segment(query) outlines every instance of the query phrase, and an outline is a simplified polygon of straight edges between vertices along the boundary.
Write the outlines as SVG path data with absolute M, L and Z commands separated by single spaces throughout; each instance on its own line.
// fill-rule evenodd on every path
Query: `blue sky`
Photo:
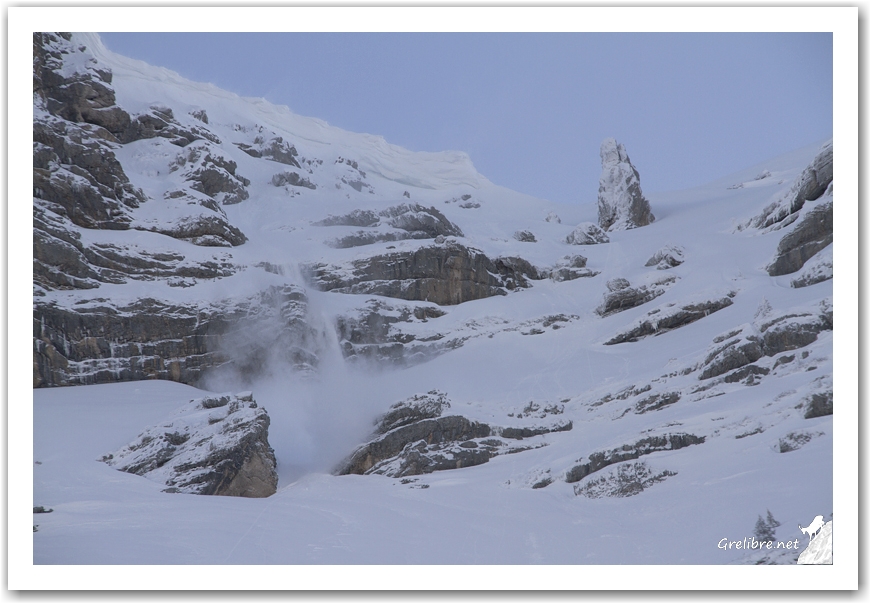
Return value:
M 599 146 L 603 138 L 612 136 L 624 144 L 638 170 L 646 193 L 697 186 L 789 151 L 832 136 L 832 35 L 828 33 L 640 34 L 579 33 L 389 34 L 254 33 L 250 34 L 169 33 L 101 33 L 105 44 L 116 52 L 171 69 L 192 80 L 210 82 L 241 95 L 260 97 L 348 130 L 381 135 L 389 142 L 420 151 L 460 150 L 469 153 L 478 171 L 497 184 L 557 202 L 594 202 L 600 173 Z

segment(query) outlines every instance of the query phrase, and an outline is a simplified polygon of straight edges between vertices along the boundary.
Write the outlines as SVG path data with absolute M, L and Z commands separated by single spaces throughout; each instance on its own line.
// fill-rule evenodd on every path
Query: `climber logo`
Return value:
M 824 517 L 818 514 L 806 527 L 798 525 L 799 531 L 809 538 L 809 543 L 798 537 L 784 541 L 776 540 L 776 529 L 782 525 L 768 510 L 766 518 L 759 515 L 752 535 L 738 540 L 723 538 L 717 543 L 717 548 L 728 551 L 737 550 L 763 553 L 765 557 L 776 560 L 777 563 L 793 563 L 796 559 L 797 564 L 832 564 L 832 521 L 825 522 Z
M 832 543 L 833 520 L 825 522 L 823 516 L 817 515 L 813 519 L 808 526 L 804 527 L 799 524 L 798 527 L 803 534 L 809 537 L 809 542 L 804 550 L 800 555 L 797 561 L 798 564 L 833 564 Z

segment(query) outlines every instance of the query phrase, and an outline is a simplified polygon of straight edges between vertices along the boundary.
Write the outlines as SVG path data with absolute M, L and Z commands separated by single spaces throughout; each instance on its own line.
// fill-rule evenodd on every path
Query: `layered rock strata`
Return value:
M 394 252 L 353 261 L 349 268 L 324 264 L 307 265 L 304 271 L 314 285 L 321 290 L 345 293 L 377 295 L 412 301 L 426 301 L 441 305 L 453 305 L 497 295 L 505 295 L 510 291 L 530 287 L 530 281 L 544 278 L 528 261 L 514 257 L 503 257 L 491 259 L 482 252 L 453 241 L 421 247 L 414 250 Z
M 269 416 L 265 409 L 259 408 L 250 391 L 236 395 L 228 394 L 210 396 L 191 401 L 160 423 L 146 429 L 134 440 L 114 453 L 104 456 L 102 460 L 118 470 L 142 476 L 167 485 L 163 492 L 262 498 L 276 493 L 278 480 L 274 452 L 268 441 Z

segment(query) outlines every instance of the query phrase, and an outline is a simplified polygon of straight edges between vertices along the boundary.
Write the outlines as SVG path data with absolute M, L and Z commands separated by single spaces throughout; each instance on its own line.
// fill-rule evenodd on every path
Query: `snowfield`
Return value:
M 853 329 L 850 302 L 833 286 L 833 244 L 814 256 L 801 272 L 773 277 L 765 272 L 787 227 L 769 232 L 741 226 L 789 191 L 825 140 L 691 190 L 645 193 L 656 219 L 644 227 L 610 230 L 608 243 L 574 246 L 566 241 L 578 224 L 599 220 L 594 182 L 577 204 L 544 201 L 502 188 L 478 173 L 464 153 L 413 153 L 370 135 L 349 133 L 258 99 L 246 99 L 109 52 L 93 34 L 75 34 L 98 61 L 111 67 L 117 104 L 132 114 L 168 107 L 181 126 L 207 128 L 219 142 L 200 139 L 181 149 L 164 136 L 135 140 L 113 151 L 131 182 L 148 197 L 132 214 L 134 231 L 75 228 L 85 245 L 115 246 L 127 252 L 183 256 L 186 267 L 214 261 L 227 267 L 226 277 L 132 278 L 91 288 L 40 289 L 39 302 L 70 308 L 124 307 L 146 297 L 167 304 L 213 308 L 247 299 L 271 286 L 304 290 L 311 337 L 302 346 L 316 358 L 302 370 L 274 349 L 253 380 L 231 370 L 210 372 L 196 387 L 170 381 L 150 380 L 33 389 L 33 504 L 54 511 L 33 516 L 33 565 L 713 565 L 794 564 L 808 540 L 797 527 L 850 502 L 834 496 L 834 414 L 807 410 L 838 383 L 837 437 L 852 437 L 850 376 L 835 369 L 835 338 L 829 318 L 837 306 L 839 329 Z M 102 460 L 198 397 L 249 390 L 271 420 L 268 437 L 277 461 L 278 491 L 265 499 L 167 493 L 164 481 L 120 471 Z M 355 449 L 371 440 L 374 422 L 394 404 L 433 390 L 444 394 L 451 405 L 443 412 L 487 425 L 503 450 L 479 465 L 401 477 L 335 474 Z M 312 285 L 311 266 L 325 266 L 326 278 L 348 280 L 365 264 L 458 242 L 491 258 L 523 258 L 540 273 L 524 286 L 454 305 L 383 295 L 330 291 Z M 241 245 L 204 246 L 160 233 L 200 216 L 209 197 L 216 199 L 227 222 L 248 239 Z M 232 161 L 241 201 L 189 190 L 190 175 L 207 164 L 206 155 L 220 166 Z M 769 552 L 720 547 L 721 540 L 742 541 L 769 510 L 779 523 L 777 541 L 800 540 L 799 550 Z M 374 308 L 392 321 L 387 332 L 404 346 L 360 343 L 346 334 Z M 619 287 L 654 293 L 647 302 L 604 314 L 595 311 Z M 268 321 L 222 350 L 235 359 L 278 324 Z M 762 341 L 753 362 L 717 368 L 728 353 Z M 589 271 L 571 281 L 549 276 L 581 254 Z M 570 429 L 510 439 L 510 429 L 565 426 Z M 648 261 L 669 245 L 680 265 Z M 446 224 L 460 228 L 461 236 L 419 234 Z M 567 569 L 577 580 L 561 588 L 584 588 L 584 570 Z M 298 167 L 267 158 L 269 153 L 290 153 Z M 457 446 L 480 448 L 486 438 L 474 438 Z M 792 280 L 803 275 L 814 283 L 794 288 Z M 799 330 L 801 344 L 779 342 Z M 89 68 L 80 57 L 68 70 Z M 592 472 L 575 480 L 585 462 Z M 363 237 L 369 244 L 340 246 Z M 532 232 L 534 243 L 514 235 Z M 208 124 L 193 115 L 205 110 Z

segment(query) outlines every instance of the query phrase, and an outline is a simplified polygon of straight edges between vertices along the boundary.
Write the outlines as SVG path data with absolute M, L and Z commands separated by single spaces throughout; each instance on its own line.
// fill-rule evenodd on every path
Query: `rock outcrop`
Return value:
M 261 134 L 254 138 L 253 144 L 239 143 L 235 143 L 237 147 L 252 157 L 257 158 L 263 158 L 294 167 L 301 168 L 301 164 L 297 161 L 298 153 L 295 147 L 284 141 L 283 137 L 277 136 L 268 137 Z
M 650 284 L 631 288 L 629 281 L 623 278 L 612 278 L 606 284 L 608 291 L 605 295 L 602 303 L 596 308 L 595 312 L 603 317 L 639 306 L 648 302 L 665 293 L 670 286 L 677 281 L 675 276 L 661 278 Z
M 374 439 L 359 447 L 336 471 L 337 475 L 358 474 L 378 474 L 393 477 L 402 477 L 473 466 L 485 463 L 495 456 L 519 452 L 539 447 L 518 442 L 544 434 L 572 430 L 572 421 L 558 421 L 550 425 L 529 425 L 518 427 L 495 427 L 457 415 L 443 415 L 452 406 L 444 393 L 435 390 L 425 394 L 419 394 L 393 405 L 376 423 Z M 516 440 L 510 444 L 501 439 Z
M 221 204 L 228 205 L 239 203 L 247 199 L 249 194 L 246 188 L 251 182 L 236 172 L 237 164 L 208 141 L 200 141 L 185 148 L 175 159 L 170 171 L 179 170 L 192 189 L 205 194 Z
M 833 312 L 831 304 L 824 302 L 815 313 L 805 311 L 789 312 L 773 317 L 762 318 L 755 324 L 744 324 L 737 329 L 716 337 L 702 364 L 699 379 L 709 379 L 748 366 L 766 356 L 771 357 L 784 352 L 802 348 L 816 341 L 821 332 L 833 329 Z
M 609 243 L 610 239 L 607 235 L 600 227 L 593 223 L 589 222 L 584 222 L 577 225 L 572 233 L 567 236 L 566 241 L 568 244 L 579 245 L 592 245 L 596 244 Z
M 514 257 L 489 258 L 482 251 L 452 241 L 420 247 L 412 251 L 399 251 L 353 261 L 349 268 L 316 263 L 303 268 L 313 285 L 322 290 L 359 294 L 379 295 L 412 301 L 426 301 L 442 305 L 453 305 L 496 295 L 506 295 L 507 292 L 529 287 L 529 281 L 544 278 L 528 261 Z
M 831 183 L 825 192 L 810 210 L 802 212 L 792 229 L 782 237 L 776 251 L 776 256 L 772 262 L 766 269 L 771 276 L 778 276 L 792 273 L 798 271 L 810 258 L 833 242 L 833 184 Z
M 623 498 L 638 495 L 655 484 L 659 483 L 672 476 L 676 475 L 676 472 L 666 470 L 654 473 L 646 463 L 642 462 L 625 462 L 605 475 L 587 480 L 582 484 L 574 485 L 574 491 L 575 495 L 591 498 Z
M 672 303 L 665 306 L 653 309 L 627 329 L 604 343 L 610 345 L 628 342 L 636 342 L 641 338 L 653 335 L 660 335 L 692 323 L 733 304 L 734 291 L 729 293 L 711 298 L 704 296 L 697 296 L 697 301 L 684 302 L 683 305 Z
M 602 172 L 599 183 L 598 204 L 598 225 L 606 231 L 625 230 L 645 226 L 653 222 L 655 218 L 651 211 L 649 201 L 644 197 L 640 187 L 640 180 L 638 172 L 631 162 L 623 145 L 612 138 L 607 138 L 601 144 L 600 153 L 602 164 Z
M 336 248 L 346 248 L 367 245 L 379 242 L 413 239 L 435 239 L 439 237 L 463 236 L 461 229 L 445 217 L 440 211 L 433 207 L 425 207 L 419 204 L 401 204 L 376 212 L 369 210 L 357 210 L 341 216 L 331 216 L 312 224 L 316 226 L 356 226 L 370 229 L 343 236 L 328 243 Z
M 666 270 L 681 265 L 685 260 L 685 251 L 681 246 L 671 245 L 667 245 L 658 250 L 645 264 L 646 267 L 656 266 L 657 270 Z
M 376 433 L 380 436 L 356 450 L 337 472 L 339 475 L 376 473 L 397 477 L 427 473 L 440 470 L 453 469 L 485 463 L 490 459 L 493 446 L 476 443 L 475 439 L 488 437 L 491 433 L 490 426 L 459 416 L 442 416 L 443 411 L 451 407 L 449 401 L 442 392 L 434 391 L 395 404 L 377 423 Z
M 552 280 L 559 282 L 574 280 L 578 278 L 585 278 L 595 276 L 601 272 L 586 267 L 587 262 L 587 258 L 578 254 L 573 255 L 568 255 L 558 262 L 554 268 L 550 270 L 549 275 Z
M 779 196 L 758 215 L 738 227 L 739 231 L 747 228 L 768 229 L 775 227 L 780 228 L 788 225 L 795 219 L 807 201 L 815 201 L 825 192 L 833 181 L 833 142 L 829 141 L 820 150 L 816 156 L 793 183 L 787 192 Z
M 833 278 L 833 243 L 811 257 L 795 275 L 791 280 L 790 285 L 795 288 L 805 287 L 817 284 Z
M 633 460 L 645 455 L 660 451 L 671 450 L 676 450 L 690 446 L 705 443 L 706 437 L 683 433 L 675 433 L 646 437 L 632 444 L 626 444 L 621 447 L 607 451 L 594 452 L 588 455 L 587 460 L 571 468 L 566 474 L 565 481 L 569 483 L 578 482 L 587 476 L 613 464 L 628 460 Z
M 435 306 L 429 305 L 412 306 L 386 303 L 380 300 L 369 299 L 365 305 L 354 312 L 341 315 L 337 318 L 336 328 L 344 357 L 351 361 L 368 359 L 400 366 L 416 364 L 430 359 L 461 344 L 462 340 L 450 339 L 440 332 L 424 335 L 415 334 L 401 327 L 425 323 L 444 315 L 444 311 Z
M 144 298 L 131 303 L 114 303 L 101 298 L 69 308 L 50 303 L 35 305 L 33 320 L 34 360 L 33 387 L 91 384 L 148 379 L 163 379 L 196 385 L 210 369 L 221 367 L 246 380 L 271 369 L 269 359 L 280 358 L 297 371 L 307 372 L 317 365 L 320 342 L 318 333 L 307 322 L 307 300 L 300 288 L 288 286 L 268 289 L 251 297 L 208 304 L 171 304 L 159 300 Z
M 236 395 L 224 394 L 192 400 L 159 424 L 146 429 L 133 441 L 119 450 L 101 459 L 118 470 L 143 476 L 166 485 L 164 492 L 263 498 L 276 493 L 278 480 L 274 452 L 268 442 L 269 417 L 265 409 L 259 408 L 250 391 Z

